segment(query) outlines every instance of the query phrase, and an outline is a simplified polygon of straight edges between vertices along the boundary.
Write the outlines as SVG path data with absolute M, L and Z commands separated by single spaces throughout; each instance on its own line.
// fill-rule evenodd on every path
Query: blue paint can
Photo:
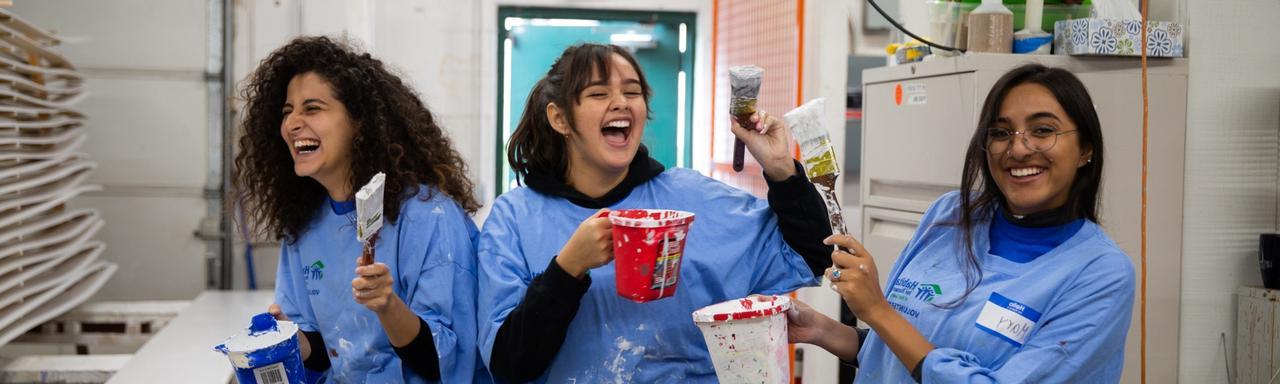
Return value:
M 230 360 L 239 383 L 244 384 L 305 384 L 305 374 L 298 342 L 298 328 L 295 323 L 287 321 L 278 321 L 268 313 L 262 313 L 254 316 L 249 327 L 241 332 L 228 338 L 223 344 L 218 345 L 213 348 L 226 355 Z

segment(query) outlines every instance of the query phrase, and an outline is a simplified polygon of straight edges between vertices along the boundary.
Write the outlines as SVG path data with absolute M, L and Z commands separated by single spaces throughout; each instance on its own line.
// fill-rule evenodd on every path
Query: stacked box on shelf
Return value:
M 66 207 L 66 203 L 80 194 L 99 187 L 83 184 L 96 164 L 77 151 L 86 139 L 86 118 L 74 106 L 84 98 L 83 78 L 67 60 L 52 49 L 61 42 L 53 35 L 0 7 L 0 346 L 7 343 L 23 333 L 83 303 L 115 272 L 116 265 L 98 259 L 106 245 L 91 239 L 104 224 L 96 210 L 74 210 Z

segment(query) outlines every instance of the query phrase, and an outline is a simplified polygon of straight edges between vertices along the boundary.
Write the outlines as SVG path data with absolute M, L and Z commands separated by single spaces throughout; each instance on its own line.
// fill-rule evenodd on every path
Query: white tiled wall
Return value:
M 1277 139 L 1280 121 L 1280 45 L 1265 42 L 1268 36 L 1280 35 L 1280 25 L 1273 22 L 1280 13 L 1280 2 L 1269 0 L 1186 0 L 1189 16 L 1190 71 L 1186 172 L 1181 332 L 1179 383 L 1228 383 L 1224 359 L 1234 360 L 1234 329 L 1236 312 L 1232 294 L 1238 285 L 1261 285 L 1257 257 L 1258 233 L 1277 231 L 1277 153 L 1280 149 Z M 1220 339 L 1224 331 L 1231 346 L 1226 357 Z M 1149 369 L 1163 369 L 1163 362 L 1149 362 Z

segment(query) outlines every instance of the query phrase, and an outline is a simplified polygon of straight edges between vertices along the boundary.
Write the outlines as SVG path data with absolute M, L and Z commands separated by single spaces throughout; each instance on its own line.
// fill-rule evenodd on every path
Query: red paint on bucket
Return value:
M 643 209 L 629 209 L 610 212 L 609 217 L 612 224 L 612 233 L 614 250 L 615 282 L 619 296 L 638 302 L 645 302 L 672 296 L 676 290 L 686 237 L 695 215 L 688 212 L 669 210 Z

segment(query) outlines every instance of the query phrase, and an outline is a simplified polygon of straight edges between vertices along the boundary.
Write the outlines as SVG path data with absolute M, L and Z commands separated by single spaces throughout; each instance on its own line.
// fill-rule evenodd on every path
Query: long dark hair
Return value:
M 246 208 L 246 220 L 257 223 L 254 232 L 278 238 L 295 238 L 313 218 L 328 192 L 312 178 L 295 176 L 289 145 L 282 143 L 280 128 L 288 84 L 296 75 L 315 73 L 332 86 L 335 98 L 345 106 L 356 132 L 352 144 L 352 166 L 349 184 L 358 188 L 378 172 L 386 172 L 384 210 L 388 221 L 397 221 L 402 201 L 418 194 L 420 184 L 433 185 L 470 213 L 480 208 L 472 193 L 473 185 L 466 175 L 466 167 L 433 115 L 409 86 L 368 53 L 359 53 L 348 44 L 325 37 L 300 37 L 271 53 L 252 74 L 242 92 L 245 114 L 232 178 L 238 198 Z
M 1092 150 L 1090 161 L 1078 169 L 1069 190 L 1067 210 L 1072 216 L 1098 222 L 1098 193 L 1101 183 L 1104 153 L 1101 125 L 1087 89 L 1078 78 L 1067 70 L 1035 64 L 1027 64 L 1011 70 L 997 81 L 985 100 L 977 125 L 966 152 L 960 190 L 961 214 L 958 224 L 963 232 L 962 241 L 965 251 L 960 261 L 966 282 L 966 291 L 959 299 L 942 306 L 954 306 L 963 301 L 983 278 L 978 259 L 973 249 L 973 233 L 976 223 L 992 219 L 998 204 L 1004 204 L 1005 198 L 990 172 L 985 147 L 987 143 L 987 129 L 994 125 L 1009 91 L 1020 84 L 1040 84 L 1049 90 L 1076 126 L 1081 148 Z
M 639 79 L 644 99 L 647 104 L 653 92 L 636 60 L 628 51 L 618 46 L 589 43 L 584 43 L 568 47 L 551 67 L 544 78 L 538 81 L 530 92 L 524 111 L 509 141 L 506 154 L 507 160 L 515 174 L 522 179 L 532 171 L 550 175 L 564 176 L 568 168 L 568 150 L 565 138 L 553 128 L 546 114 L 547 104 L 554 103 L 563 110 L 571 128 L 576 132 L 576 124 L 573 120 L 573 110 L 579 103 L 579 94 L 593 81 L 593 73 L 604 79 L 609 78 L 612 55 L 617 54 L 624 58 L 635 70 Z

